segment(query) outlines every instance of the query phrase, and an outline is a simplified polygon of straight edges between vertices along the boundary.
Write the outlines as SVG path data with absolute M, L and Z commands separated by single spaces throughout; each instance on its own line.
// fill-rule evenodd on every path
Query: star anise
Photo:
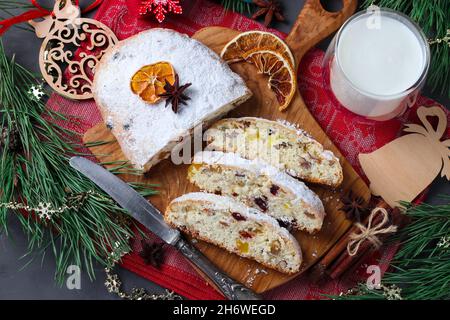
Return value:
M 173 112 L 176 113 L 178 112 L 179 106 L 181 104 L 187 105 L 186 101 L 191 99 L 184 92 L 187 88 L 191 86 L 191 82 L 180 86 L 179 81 L 179 77 L 177 73 L 175 76 L 175 81 L 172 86 L 166 79 L 166 83 L 164 87 L 165 93 L 159 95 L 159 97 L 166 99 L 166 108 L 171 102 Z
M 285 19 L 282 13 L 282 10 L 280 5 L 277 0 L 253 0 L 254 4 L 260 8 L 252 15 L 252 19 L 255 19 L 264 15 L 265 15 L 264 22 L 264 24 L 267 28 L 274 18 L 278 21 L 285 21 Z
M 163 245 L 165 244 L 155 242 L 153 243 L 147 243 L 146 241 L 142 240 L 142 251 L 139 253 L 140 257 L 144 259 L 145 264 L 151 265 L 155 267 L 156 268 L 160 268 L 161 265 L 164 259 L 164 254 Z
M 343 206 L 339 209 L 344 212 L 347 218 L 348 219 L 352 220 L 356 220 L 357 222 L 361 222 L 361 217 L 369 211 L 366 204 L 364 199 L 361 197 L 355 196 L 351 190 L 347 195 L 342 198 L 342 200 Z

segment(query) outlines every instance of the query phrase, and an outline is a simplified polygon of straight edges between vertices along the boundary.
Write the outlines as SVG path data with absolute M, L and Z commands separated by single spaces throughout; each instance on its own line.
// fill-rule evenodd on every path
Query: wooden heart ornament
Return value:
M 437 107 L 420 107 L 417 112 L 419 118 L 423 125 L 411 124 L 406 125 L 404 131 L 413 133 L 400 137 L 372 153 L 359 155 L 359 160 L 364 171 L 371 183 L 370 187 L 373 194 L 381 196 L 391 207 L 398 206 L 398 201 L 412 201 L 428 186 L 429 186 L 439 173 L 450 181 L 450 140 L 441 141 L 447 127 L 447 118 L 443 110 Z M 432 126 L 427 117 L 437 117 L 439 121 L 435 130 Z
M 80 8 L 69 0 L 57 0 L 54 5 L 53 14 L 45 17 L 42 21 L 28 21 L 34 27 L 37 36 L 44 39 L 41 47 L 39 59 L 40 69 L 44 79 L 59 94 L 71 99 L 92 99 L 92 81 L 96 66 L 106 50 L 116 44 L 118 40 L 114 34 L 108 27 L 96 20 L 80 17 Z

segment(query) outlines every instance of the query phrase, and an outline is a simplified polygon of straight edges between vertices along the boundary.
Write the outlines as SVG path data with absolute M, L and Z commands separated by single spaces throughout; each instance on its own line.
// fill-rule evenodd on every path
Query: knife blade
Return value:
M 173 245 L 180 239 L 180 232 L 170 227 L 166 224 L 160 211 L 122 180 L 102 167 L 87 159 L 82 157 L 72 157 L 69 164 L 75 169 L 87 177 L 108 194 L 123 208 L 127 210 L 131 216 L 168 244 Z
M 72 157 L 69 164 L 75 169 L 87 177 L 108 194 L 122 207 L 128 211 L 131 216 L 167 243 L 173 246 L 210 279 L 226 298 L 233 300 L 260 300 L 261 297 L 221 272 L 197 249 L 182 237 L 178 230 L 173 229 L 166 224 L 160 211 L 122 180 L 104 168 L 87 159 L 80 157 Z

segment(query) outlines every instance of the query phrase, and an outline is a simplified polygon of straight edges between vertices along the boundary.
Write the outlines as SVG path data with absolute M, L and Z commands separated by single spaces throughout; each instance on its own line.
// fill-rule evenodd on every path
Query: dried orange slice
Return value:
M 230 63 L 238 62 L 244 60 L 244 55 L 248 54 L 254 51 L 264 50 L 268 50 L 276 52 L 283 56 L 283 58 L 289 62 L 291 66 L 295 66 L 295 60 L 287 44 L 281 39 L 272 33 L 259 31 L 251 31 L 247 32 L 243 32 L 230 41 L 223 49 L 220 56 L 227 62 Z
M 281 111 L 287 108 L 295 95 L 297 84 L 295 72 L 291 64 L 279 53 L 268 50 L 257 50 L 243 55 L 243 58 L 257 67 L 259 73 L 270 75 L 268 84 L 270 89 L 275 93 L 279 106 L 279 110 Z
M 172 86 L 175 81 L 175 72 L 172 65 L 168 62 L 161 61 L 153 64 L 147 65 L 138 70 L 133 76 L 131 80 L 131 88 L 133 92 L 141 97 L 145 101 L 149 103 L 155 103 L 162 99 L 158 96 L 165 92 L 164 87 L 167 80 Z

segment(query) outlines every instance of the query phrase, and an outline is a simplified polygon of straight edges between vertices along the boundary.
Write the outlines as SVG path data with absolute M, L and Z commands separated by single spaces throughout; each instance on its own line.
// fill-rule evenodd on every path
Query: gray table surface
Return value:
M 81 290 L 69 290 L 65 286 L 61 287 L 57 286 L 54 281 L 54 269 L 55 263 L 54 256 L 48 252 L 43 260 L 39 253 L 32 253 L 26 257 L 22 257 L 27 251 L 27 241 L 15 217 L 10 217 L 9 230 L 9 236 L 4 233 L 0 233 L 0 299 L 118 299 L 117 297 L 107 292 L 104 287 L 105 276 L 100 265 L 96 269 L 96 280 L 91 282 L 86 274 L 82 274 Z M 9 56 L 15 55 L 17 62 L 34 71 L 38 72 L 38 54 L 41 43 L 32 33 L 13 28 L 3 36 L 3 43 Z M 124 288 L 129 289 L 133 287 L 139 287 L 146 288 L 149 292 L 160 293 L 164 291 L 161 287 L 124 269 L 119 268 L 118 272 L 124 283 Z M 275 28 L 285 32 L 289 31 L 303 4 L 303 0 L 294 1 L 290 0 L 282 0 L 287 22 L 274 24 Z M 428 202 L 435 203 L 439 201 L 437 194 L 450 193 L 449 183 L 438 177 L 431 187 Z M 449 99 L 432 94 L 425 88 L 424 93 L 446 106 L 450 107 Z M 323 1 L 330 11 L 340 7 L 339 0 Z M 329 39 L 319 45 L 325 50 Z M 81 1 L 82 5 L 90 1 Z

